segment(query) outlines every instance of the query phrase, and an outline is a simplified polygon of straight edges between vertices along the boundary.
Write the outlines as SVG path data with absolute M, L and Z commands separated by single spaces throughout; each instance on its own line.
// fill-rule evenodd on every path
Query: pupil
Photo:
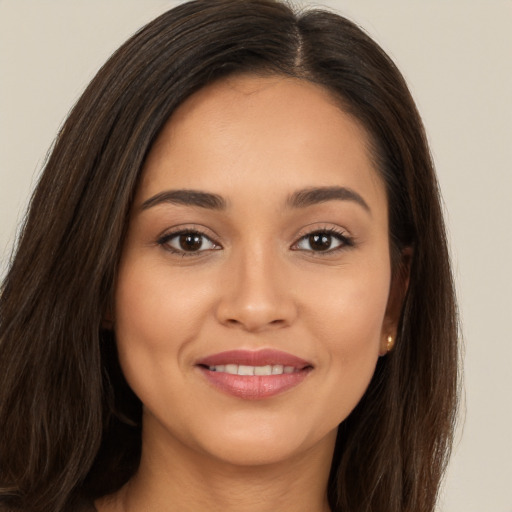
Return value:
M 200 235 L 194 234 L 181 234 L 179 240 L 181 248 L 187 251 L 194 251 L 200 249 L 202 244 L 202 239 Z
M 315 250 L 324 251 L 330 248 L 331 244 L 331 239 L 329 235 L 323 234 L 314 234 L 309 237 L 310 246 Z

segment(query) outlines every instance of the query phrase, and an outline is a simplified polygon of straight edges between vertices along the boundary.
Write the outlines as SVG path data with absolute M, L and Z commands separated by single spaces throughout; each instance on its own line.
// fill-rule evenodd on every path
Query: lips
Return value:
M 199 360 L 197 364 L 205 366 L 213 366 L 231 364 L 254 366 L 278 365 L 287 366 L 291 366 L 298 369 L 302 369 L 308 366 L 312 366 L 312 364 L 305 360 L 288 353 L 271 349 L 264 349 L 258 351 L 238 350 L 228 351 L 212 355 Z
M 257 351 L 237 350 L 224 352 L 205 357 L 197 362 L 197 366 L 208 382 L 221 391 L 235 397 L 252 400 L 262 399 L 272 397 L 296 386 L 304 380 L 314 367 L 310 362 L 288 353 L 271 349 Z

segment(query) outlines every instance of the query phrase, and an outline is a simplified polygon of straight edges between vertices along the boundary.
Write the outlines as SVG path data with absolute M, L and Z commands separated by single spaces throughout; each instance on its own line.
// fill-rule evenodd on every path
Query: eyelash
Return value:
M 199 230 L 191 229 L 184 229 L 178 231 L 165 234 L 157 240 L 157 244 L 161 246 L 166 250 L 174 254 L 178 254 L 183 257 L 196 256 L 208 250 L 217 250 L 222 247 L 215 242 L 207 235 Z M 293 250 L 301 250 L 299 249 L 293 249 L 301 242 L 314 235 L 326 235 L 329 237 L 337 239 L 341 244 L 337 247 L 323 251 L 305 250 L 316 255 L 314 256 L 330 255 L 349 248 L 354 247 L 355 243 L 354 238 L 347 235 L 344 231 L 333 228 L 324 228 L 314 230 L 304 234 L 291 246 Z M 206 249 L 194 251 L 189 251 L 179 250 L 169 245 L 170 241 L 182 235 L 189 235 L 196 236 L 209 241 L 217 247 L 210 249 Z

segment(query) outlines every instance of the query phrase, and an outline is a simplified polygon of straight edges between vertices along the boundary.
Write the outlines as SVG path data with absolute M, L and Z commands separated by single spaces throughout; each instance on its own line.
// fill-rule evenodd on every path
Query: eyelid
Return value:
M 202 235 L 220 245 L 217 240 L 221 237 L 210 228 L 201 224 L 193 223 L 183 223 L 164 229 L 157 237 L 157 241 L 170 236 L 182 233 L 196 233 Z

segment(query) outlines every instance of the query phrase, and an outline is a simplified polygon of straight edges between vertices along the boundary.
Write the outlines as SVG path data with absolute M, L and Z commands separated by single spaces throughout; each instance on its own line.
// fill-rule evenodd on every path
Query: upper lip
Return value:
M 263 349 L 258 351 L 244 350 L 234 350 L 217 353 L 204 357 L 197 361 L 197 365 L 205 366 L 209 367 L 213 366 L 229 364 L 234 364 L 252 366 L 259 366 L 276 365 L 291 366 L 299 369 L 303 369 L 307 367 L 312 367 L 311 363 L 303 359 L 289 353 L 273 349 Z

